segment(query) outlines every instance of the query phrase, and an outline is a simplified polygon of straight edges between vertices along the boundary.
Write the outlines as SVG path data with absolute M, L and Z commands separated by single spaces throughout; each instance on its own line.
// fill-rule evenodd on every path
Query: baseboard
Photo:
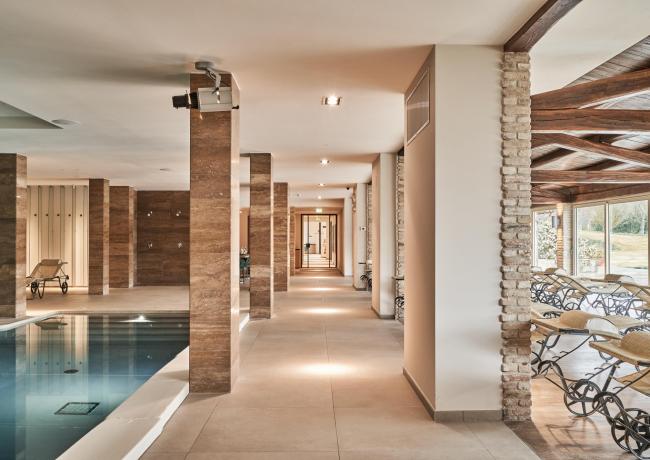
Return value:
M 443 423 L 452 422 L 474 422 L 503 421 L 503 415 L 502 410 L 471 410 L 449 411 L 436 411 L 433 405 L 407 370 L 403 367 L 403 374 L 431 417 L 434 421 Z
M 375 313 L 378 318 L 384 320 L 393 320 L 395 319 L 395 315 L 394 314 L 390 315 L 383 315 L 378 312 L 371 306 L 371 310 Z
M 406 368 L 403 368 L 403 374 L 410 385 L 422 403 L 432 419 L 435 420 L 435 410 L 433 405 L 407 370 Z

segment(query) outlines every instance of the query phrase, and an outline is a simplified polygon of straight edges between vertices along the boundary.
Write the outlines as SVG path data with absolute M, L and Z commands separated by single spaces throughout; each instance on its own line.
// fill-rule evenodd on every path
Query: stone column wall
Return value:
M 404 179 L 405 175 L 404 154 L 398 154 L 396 159 L 395 180 L 396 197 L 395 198 L 395 207 L 396 253 L 395 272 L 397 276 L 404 276 L 405 258 L 405 234 L 404 217 L 405 213 L 404 206 Z M 396 282 L 396 295 L 404 295 L 404 282 Z
M 189 372 L 190 391 L 202 393 L 221 393 L 231 391 L 238 374 L 239 364 L 239 116 L 239 110 L 201 113 L 194 109 L 190 111 L 190 328 Z M 210 87 L 213 82 L 203 75 L 193 74 L 189 77 L 191 90 L 201 87 Z M 237 106 L 239 93 L 236 82 L 227 74 L 222 74 L 221 85 L 232 87 L 233 103 Z
M 368 183 L 366 189 L 366 215 L 367 219 L 366 226 L 367 230 L 366 237 L 366 260 L 368 261 L 372 260 L 372 238 L 373 226 L 372 215 L 373 217 L 372 208 L 372 203 L 373 183 Z
M 25 287 L 26 265 L 26 222 L 27 214 L 26 157 L 14 154 L 0 154 L 0 317 L 18 318 L 26 316 L 26 294 Z
M 272 157 L 270 153 L 263 154 L 252 154 L 250 158 L 250 237 L 249 248 L 251 268 L 250 295 L 250 319 L 269 319 L 272 315 L 274 285 L 273 266 L 274 259 L 273 250 L 273 191 L 272 168 Z
M 88 269 L 88 294 L 93 295 L 107 295 L 109 291 L 109 263 L 110 203 L 109 181 L 104 179 L 89 179 L 89 226 Z
M 288 183 L 274 183 L 273 188 L 273 204 L 274 208 L 273 215 L 273 237 L 274 243 L 273 252 L 274 266 L 273 264 L 274 276 L 274 291 L 282 292 L 288 290 L 289 262 L 289 218 L 288 195 Z
M 566 203 L 560 203 L 556 205 L 556 211 L 558 219 L 557 237 L 556 262 L 557 267 L 565 269 L 568 273 L 572 273 L 573 265 L 573 260 L 571 250 L 572 246 L 573 230 L 572 224 L 573 220 L 573 208 L 572 204 Z
M 110 204 L 109 259 L 110 287 L 123 288 L 130 288 L 134 286 L 135 260 L 135 218 L 136 214 L 135 201 L 136 192 L 132 187 L 124 186 L 110 186 Z
M 504 419 L 510 421 L 529 420 L 531 415 L 530 356 L 530 274 L 532 245 L 531 182 L 530 171 L 531 151 L 530 84 L 530 66 L 528 53 L 505 52 L 503 60 L 502 75 L 502 206 L 501 229 L 502 251 L 501 313 L 502 345 L 502 382 Z
M 289 240 L 289 257 L 290 275 L 294 277 L 296 268 L 295 267 L 295 242 L 296 234 L 295 229 L 296 225 L 295 221 L 296 217 L 294 208 L 292 206 L 290 209 L 290 216 L 289 233 L 290 231 Z

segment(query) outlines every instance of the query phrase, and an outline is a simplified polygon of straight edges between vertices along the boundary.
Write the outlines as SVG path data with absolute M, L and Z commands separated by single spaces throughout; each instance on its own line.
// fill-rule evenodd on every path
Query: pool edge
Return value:
M 90 451 L 95 458 L 139 459 L 160 435 L 165 425 L 180 406 L 189 393 L 189 346 L 180 352 L 142 385 L 100 423 L 57 458 L 61 460 L 88 460 Z M 244 314 L 240 319 L 239 331 L 243 330 L 249 321 L 249 314 Z

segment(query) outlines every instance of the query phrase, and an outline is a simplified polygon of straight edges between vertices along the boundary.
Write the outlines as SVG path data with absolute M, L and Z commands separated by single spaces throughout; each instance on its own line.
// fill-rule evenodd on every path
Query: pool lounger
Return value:
M 43 259 L 32 271 L 30 275 L 26 277 L 26 286 L 29 286 L 33 297 L 37 294 L 39 298 L 43 298 L 45 287 L 47 282 L 57 282 L 63 294 L 66 294 L 68 290 L 68 282 L 69 276 L 64 273 L 63 266 L 67 263 L 57 259 Z
M 592 405 L 595 411 L 603 415 L 610 425 L 612 437 L 618 446 L 625 451 L 632 453 L 638 459 L 650 459 L 650 412 L 639 408 L 626 408 L 618 395 L 622 391 L 628 388 L 632 389 L 646 396 L 650 396 L 650 333 L 635 331 L 628 334 L 619 340 L 589 343 L 591 347 L 615 360 L 611 365 L 611 369 L 607 380 L 601 391 L 594 396 Z M 615 371 L 625 364 L 634 367 L 637 371 L 621 376 L 615 376 Z M 608 387 L 612 379 L 621 385 L 608 391 Z

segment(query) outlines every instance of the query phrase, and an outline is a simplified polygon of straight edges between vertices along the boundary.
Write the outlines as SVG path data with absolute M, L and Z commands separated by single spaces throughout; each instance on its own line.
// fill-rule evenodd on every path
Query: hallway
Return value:
M 370 298 L 367 293 L 354 291 L 346 278 L 304 275 L 292 278 L 290 292 L 276 295 L 276 311 L 272 320 L 250 323 L 241 335 L 241 372 L 234 391 L 225 396 L 191 394 L 169 422 L 162 434 L 143 457 L 147 459 L 282 459 L 317 460 L 341 459 L 350 460 L 373 459 L 532 459 L 537 458 L 503 423 L 433 423 L 402 375 L 402 326 L 397 322 L 377 319 L 369 307 Z

